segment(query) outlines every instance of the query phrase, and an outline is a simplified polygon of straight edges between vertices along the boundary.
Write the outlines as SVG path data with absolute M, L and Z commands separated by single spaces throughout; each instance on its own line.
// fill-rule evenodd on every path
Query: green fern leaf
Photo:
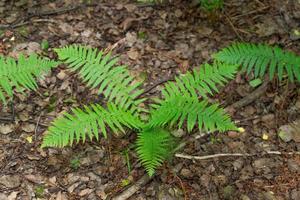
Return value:
M 5 58 L 0 55 L 0 98 L 5 105 L 7 101 L 7 97 L 11 98 L 13 95 L 13 89 L 15 88 L 20 91 L 24 88 L 31 90 L 35 90 L 37 87 L 36 78 L 41 78 L 44 73 L 48 72 L 51 68 L 55 67 L 60 63 L 53 61 L 51 61 L 45 58 L 39 58 L 36 54 L 32 54 L 27 58 L 23 55 L 19 56 L 18 60 L 9 57 Z
M 203 129 L 210 132 L 218 130 L 223 132 L 229 130 L 236 130 L 237 128 L 223 109 L 218 106 L 218 104 L 214 104 L 210 105 L 206 100 L 200 101 L 196 98 L 183 96 L 176 96 L 176 97 L 163 101 L 159 104 L 155 106 L 156 108 L 151 111 L 151 119 L 147 125 L 147 127 L 162 127 L 168 125 L 174 126 L 175 125 L 179 128 L 181 128 L 185 121 L 187 124 L 187 128 L 189 132 L 193 130 L 196 125 L 198 125 L 199 130 Z
M 131 109 L 134 111 L 145 111 L 138 105 L 142 102 L 135 99 L 140 94 L 144 91 L 138 88 L 142 84 L 134 80 L 125 66 L 118 66 L 117 64 L 118 58 L 111 58 L 111 54 L 104 55 L 103 51 L 98 51 L 97 49 L 76 45 L 71 45 L 59 49 L 55 49 L 59 57 L 59 59 L 65 62 L 71 70 L 79 72 L 80 76 L 85 83 L 92 88 L 98 88 L 98 92 L 103 94 L 108 100 L 113 102 L 123 108 L 127 109 Z
M 295 78 L 300 82 L 300 56 L 288 51 L 284 51 L 278 47 L 271 47 L 267 45 L 259 44 L 241 43 L 237 43 L 223 49 L 217 53 L 213 55 L 213 58 L 219 61 L 227 63 L 234 64 L 242 65 L 242 69 L 248 74 L 252 71 L 254 71 L 255 78 L 259 77 L 263 77 L 268 71 L 271 80 L 274 76 L 276 73 L 280 81 L 286 73 L 288 77 L 293 82 Z
M 137 143 L 136 141 L 137 148 L 136 148 L 138 155 L 139 159 L 146 170 L 149 176 L 153 176 L 157 167 L 161 166 L 165 159 L 170 155 L 172 151 L 172 147 L 174 146 L 174 141 L 170 133 L 167 131 L 163 129 L 157 128 L 152 129 L 146 130 L 138 134 Z
M 119 107 L 112 103 L 109 103 L 106 109 L 96 103 L 88 107 L 86 106 L 82 109 L 76 108 L 72 109 L 72 114 L 67 113 L 63 116 L 56 119 L 49 128 L 44 138 L 43 142 L 42 147 L 63 147 L 68 145 L 72 145 L 75 140 L 77 144 L 81 139 L 84 143 L 87 137 L 91 140 L 95 137 L 97 141 L 99 138 L 99 129 L 105 138 L 107 137 L 107 126 L 116 134 L 122 132 L 124 133 L 125 131 L 123 127 L 134 128 L 139 130 L 143 127 L 143 123 L 129 111 L 127 111 L 123 108 Z
M 214 65 L 205 64 L 200 67 L 200 69 L 194 69 L 192 73 L 188 72 L 180 77 L 175 78 L 175 82 L 168 82 L 162 92 L 163 97 L 166 99 L 172 98 L 176 96 L 190 96 L 197 99 L 199 93 L 202 97 L 207 98 L 207 94 L 211 95 L 215 92 L 219 92 L 218 91 L 217 85 L 223 86 L 227 81 L 228 79 L 232 79 L 237 71 L 238 66 L 236 65 L 223 64 L 219 63 L 215 63 Z

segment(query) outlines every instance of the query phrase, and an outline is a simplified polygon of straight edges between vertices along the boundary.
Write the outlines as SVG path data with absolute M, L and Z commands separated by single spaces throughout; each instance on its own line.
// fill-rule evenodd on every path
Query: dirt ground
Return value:
M 52 48 L 74 43 L 85 44 L 102 49 L 114 47 L 113 54 L 120 55 L 120 62 L 126 64 L 137 78 L 145 81 L 145 88 L 191 69 L 211 59 L 211 54 L 233 42 L 241 41 L 276 45 L 300 55 L 300 2 L 296 0 L 226 0 L 223 12 L 207 13 L 189 1 L 176 0 L 165 4 L 139 4 L 134 1 L 91 1 L 85 6 L 79 2 L 67 0 L 37 1 L 2 1 L 0 5 L 6 10 L 0 16 L 0 54 L 15 56 L 21 52 L 29 54 L 33 52 L 52 58 L 56 56 Z M 134 151 L 128 150 L 136 135 L 130 135 L 77 145 L 71 148 L 60 149 L 50 148 L 40 149 L 42 137 L 52 120 L 61 112 L 75 106 L 102 101 L 102 97 L 85 87 L 77 76 L 61 65 L 39 82 L 40 87 L 37 92 L 17 93 L 11 106 L 1 106 L 0 119 L 0 199 L 54 199 L 58 200 L 73 199 L 111 199 L 126 190 L 145 174 L 145 170 L 138 162 Z M 189 141 L 180 154 L 196 156 L 213 155 L 223 153 L 241 153 L 245 156 L 230 156 L 199 160 L 175 157 L 158 169 L 156 175 L 134 194 L 130 199 L 157 199 L 161 200 L 188 199 L 195 200 L 216 199 L 267 200 L 300 199 L 300 155 L 284 153 L 288 152 L 300 152 L 300 130 L 295 138 L 283 139 L 278 136 L 279 128 L 300 118 L 300 91 L 299 84 L 273 79 L 264 89 L 261 95 L 248 105 L 228 110 L 233 119 L 245 132 L 212 133 L 205 137 L 197 137 L 200 133 L 196 131 L 192 134 L 181 134 L 181 141 Z M 248 84 L 252 77 L 240 74 L 231 82 L 214 98 L 226 107 L 246 97 L 255 90 Z M 148 95 L 157 95 L 162 86 L 158 84 Z M 43 51 L 45 39 L 49 44 L 49 49 Z M 271 151 L 281 152 L 280 155 L 267 153 Z M 129 169 L 126 157 L 129 158 L 130 165 Z

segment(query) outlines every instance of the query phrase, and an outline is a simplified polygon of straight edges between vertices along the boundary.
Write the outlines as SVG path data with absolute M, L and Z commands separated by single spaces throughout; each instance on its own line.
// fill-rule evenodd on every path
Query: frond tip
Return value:
M 99 137 L 99 129 L 105 138 L 107 137 L 107 128 L 111 128 L 112 132 L 117 134 L 121 132 L 125 132 L 123 127 L 134 128 L 139 130 L 143 125 L 143 123 L 129 111 L 127 111 L 113 104 L 108 104 L 107 109 L 106 109 L 96 103 L 88 107 L 86 106 L 82 109 L 76 108 L 72 109 L 72 114 L 67 113 L 63 116 L 56 119 L 49 128 L 44 138 L 43 142 L 42 147 L 63 147 L 68 145 L 72 145 L 75 140 L 78 143 L 81 139 L 84 143 L 87 137 L 91 140 L 95 137 L 98 141 Z
M 178 96 L 171 99 L 164 101 L 157 105 L 155 105 L 156 109 L 151 112 L 152 117 L 150 121 L 147 125 L 150 127 L 163 126 L 169 125 L 171 126 L 175 125 L 181 128 L 184 122 L 186 122 L 188 131 L 192 131 L 197 123 L 199 130 L 203 129 L 210 132 L 218 130 L 223 132 L 230 130 L 236 130 L 237 128 L 222 108 L 220 108 L 218 104 L 213 104 L 211 105 L 205 100 L 200 101 L 196 98 L 182 96 Z
M 15 88 L 21 92 L 23 88 L 31 90 L 35 90 L 37 88 L 37 84 L 35 79 L 42 77 L 43 73 L 48 72 L 51 68 L 56 67 L 59 63 L 48 59 L 39 57 L 35 54 L 30 55 L 27 59 L 22 53 L 17 60 L 9 57 L 5 58 L 0 55 L 0 98 L 4 104 L 6 102 L 8 97 L 12 98 L 13 94 L 13 89 Z
M 144 91 L 138 88 L 142 84 L 134 80 L 134 77 L 132 77 L 126 67 L 117 65 L 118 58 L 112 58 L 110 54 L 105 55 L 103 51 L 99 51 L 98 49 L 77 45 L 72 45 L 56 49 L 55 50 L 58 55 L 60 60 L 67 64 L 69 68 L 73 71 L 77 71 L 82 79 L 89 87 L 98 89 L 98 94 L 103 93 L 107 100 L 113 102 L 126 109 L 130 108 L 131 109 L 136 111 L 140 111 L 143 109 L 138 105 L 144 100 L 142 99 L 136 100 L 136 98 Z
M 161 166 L 165 159 L 171 154 L 174 141 L 170 133 L 167 131 L 163 129 L 159 128 L 156 128 L 152 129 L 146 130 L 138 134 L 138 137 L 136 143 L 138 156 L 140 161 L 145 168 L 149 176 L 153 176 L 157 167 Z
M 225 48 L 213 55 L 213 58 L 219 61 L 227 63 L 234 64 L 242 65 L 244 70 L 249 74 L 253 69 L 254 71 L 255 77 L 262 77 L 268 72 L 271 80 L 276 73 L 281 81 L 285 72 L 291 81 L 294 81 L 295 77 L 300 82 L 300 57 L 293 53 L 292 52 L 284 51 L 278 47 L 271 47 L 267 45 L 260 44 L 242 43 L 236 43 Z
M 175 82 L 170 81 L 166 84 L 164 89 L 162 90 L 162 94 L 165 99 L 171 98 L 175 96 L 191 96 L 197 99 L 198 93 L 204 98 L 207 97 L 207 94 L 213 95 L 214 92 L 218 92 L 217 86 L 223 86 L 228 80 L 232 79 L 237 71 L 238 66 L 230 64 L 222 63 L 215 63 L 212 65 L 206 63 L 199 68 L 194 69 L 192 73 L 188 72 L 188 73 L 181 76 L 175 78 Z

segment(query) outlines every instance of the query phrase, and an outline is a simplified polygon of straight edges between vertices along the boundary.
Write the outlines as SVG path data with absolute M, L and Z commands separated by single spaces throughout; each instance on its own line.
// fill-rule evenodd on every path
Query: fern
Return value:
M 99 128 L 105 138 L 107 137 L 107 133 L 106 126 L 110 128 L 113 132 L 117 134 L 121 132 L 125 132 L 124 127 L 132 128 L 139 130 L 143 125 L 143 123 L 129 111 L 123 110 L 125 109 L 119 107 L 112 103 L 107 105 L 107 109 L 105 109 L 101 106 L 97 104 L 92 105 L 88 107 L 85 105 L 84 109 L 74 108 L 72 110 L 72 114 L 67 113 L 63 116 L 55 120 L 50 127 L 47 134 L 44 138 L 43 142 L 42 147 L 63 147 L 67 145 L 72 145 L 75 139 L 77 143 L 81 140 L 85 142 L 87 135 L 91 141 L 95 137 L 97 141 L 99 138 Z
M 202 65 L 200 69 L 194 69 L 192 73 L 188 72 L 187 74 L 175 78 L 175 82 L 168 82 L 162 92 L 164 99 L 174 98 L 176 96 L 191 96 L 194 98 L 198 98 L 198 92 L 202 97 L 207 98 L 207 94 L 213 95 L 214 92 L 218 92 L 217 85 L 223 86 L 227 81 L 228 79 L 232 79 L 237 71 L 238 65 L 220 64 L 222 63 L 216 63 L 213 65 L 206 64 Z
M 232 64 L 237 64 L 242 65 L 244 70 L 249 74 L 253 69 L 255 77 L 262 77 L 268 72 L 271 80 L 274 76 L 276 73 L 281 81 L 285 72 L 291 81 L 294 81 L 295 77 L 300 82 L 300 57 L 291 52 L 284 51 L 278 47 L 272 47 L 265 45 L 261 44 L 255 45 L 256 44 L 241 43 L 237 43 L 223 49 L 219 52 L 213 55 L 214 58 L 219 61 Z
M 44 58 L 39 58 L 37 55 L 33 54 L 27 58 L 23 55 L 19 56 L 18 60 L 9 57 L 5 58 L 0 55 L 0 98 L 5 105 L 7 102 L 7 97 L 11 98 L 13 97 L 13 93 L 14 87 L 21 92 L 23 88 L 31 90 L 35 90 L 37 87 L 36 78 L 41 78 L 42 74 L 48 71 L 59 64 L 58 62 L 48 60 Z
M 157 167 L 161 166 L 165 159 L 171 154 L 174 141 L 171 136 L 171 134 L 167 131 L 163 129 L 159 128 L 156 128 L 152 129 L 146 130 L 138 134 L 138 137 L 136 142 L 137 146 L 137 153 L 142 164 L 145 168 L 149 176 L 153 175 Z
M 226 114 L 224 110 L 219 107 L 218 104 L 214 104 L 210 105 L 206 100 L 200 101 L 196 98 L 189 97 L 183 96 L 177 96 L 173 98 L 163 102 L 157 106 L 157 108 L 151 112 L 152 119 L 150 121 L 147 125 L 150 127 L 163 127 L 167 125 L 175 125 L 179 128 L 181 128 L 184 122 L 187 121 L 187 129 L 189 132 L 193 130 L 197 123 L 199 130 L 203 129 L 210 132 L 218 130 L 220 131 L 235 130 L 237 129 L 230 119 L 230 117 Z
M 94 138 L 99 139 L 99 131 L 107 138 L 108 127 L 115 134 L 125 132 L 125 128 L 135 129 L 138 133 L 136 148 L 140 160 L 150 176 L 154 174 L 155 169 L 160 166 L 163 162 L 170 154 L 174 146 L 174 140 L 170 134 L 164 127 L 168 126 L 173 129 L 175 124 L 180 128 L 186 122 L 189 133 L 196 127 L 210 131 L 218 130 L 223 131 L 237 129 L 228 116 L 217 104 L 209 104 L 207 99 L 208 95 L 212 95 L 230 79 L 232 79 L 237 71 L 238 65 L 234 65 L 222 63 L 214 63 L 214 65 L 204 64 L 200 69 L 196 69 L 191 72 L 176 78 L 174 82 L 168 82 L 162 92 L 162 99 L 151 105 L 150 118 L 147 122 L 140 121 L 141 111 L 146 111 L 138 106 L 145 100 L 137 98 L 144 91 L 138 88 L 142 84 L 135 82 L 125 67 L 117 65 L 117 58 L 111 58 L 110 54 L 106 55 L 101 51 L 99 53 L 96 49 L 73 45 L 56 50 L 60 60 L 64 61 L 72 71 L 77 71 L 85 83 L 92 88 L 98 88 L 99 93 L 103 93 L 106 98 L 108 103 L 106 108 L 96 104 L 82 109 L 74 108 L 71 113 L 67 113 L 55 120 L 49 128 L 44 138 L 42 147 L 62 147 L 83 141 Z M 198 100 L 201 94 L 203 100 Z
M 140 82 L 134 81 L 134 79 L 129 73 L 125 66 L 116 66 L 118 58 L 111 58 L 111 54 L 104 55 L 103 51 L 98 52 L 98 50 L 94 48 L 90 48 L 77 45 L 71 45 L 62 48 L 56 49 L 59 59 L 65 62 L 71 70 L 78 72 L 83 80 L 89 87 L 94 88 L 98 87 L 98 94 L 103 93 L 109 102 L 113 102 L 123 108 L 126 109 L 130 108 L 134 111 L 143 111 L 143 109 L 138 105 L 145 100 L 141 99 L 136 100 L 135 98 L 139 96 L 143 91 L 143 90 L 137 88 L 142 84 Z

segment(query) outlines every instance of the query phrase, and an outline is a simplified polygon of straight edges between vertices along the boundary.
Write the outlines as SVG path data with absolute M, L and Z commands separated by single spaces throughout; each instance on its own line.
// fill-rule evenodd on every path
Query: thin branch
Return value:
M 267 87 L 269 83 L 270 82 L 268 78 L 266 78 L 261 86 L 260 86 L 255 90 L 251 93 L 246 96 L 240 100 L 236 102 L 229 106 L 230 107 L 237 109 L 245 106 L 248 105 L 259 98 L 262 95 L 266 92 L 267 88 Z
M 147 184 L 152 178 L 153 177 L 150 177 L 146 174 L 140 178 L 136 183 L 131 186 L 126 190 L 124 191 L 119 195 L 113 198 L 112 200 L 125 200 L 129 198 L 135 193 L 139 190 L 140 190 L 140 188 Z
M 225 153 L 203 156 L 195 156 L 183 154 L 176 153 L 178 154 L 175 154 L 175 157 L 187 159 L 194 160 L 203 160 L 215 158 L 226 157 L 247 157 L 256 156 L 260 154 L 256 154 L 240 153 Z M 271 151 L 267 151 L 263 153 L 265 153 L 271 155 L 300 155 L 300 152 L 287 152 Z

